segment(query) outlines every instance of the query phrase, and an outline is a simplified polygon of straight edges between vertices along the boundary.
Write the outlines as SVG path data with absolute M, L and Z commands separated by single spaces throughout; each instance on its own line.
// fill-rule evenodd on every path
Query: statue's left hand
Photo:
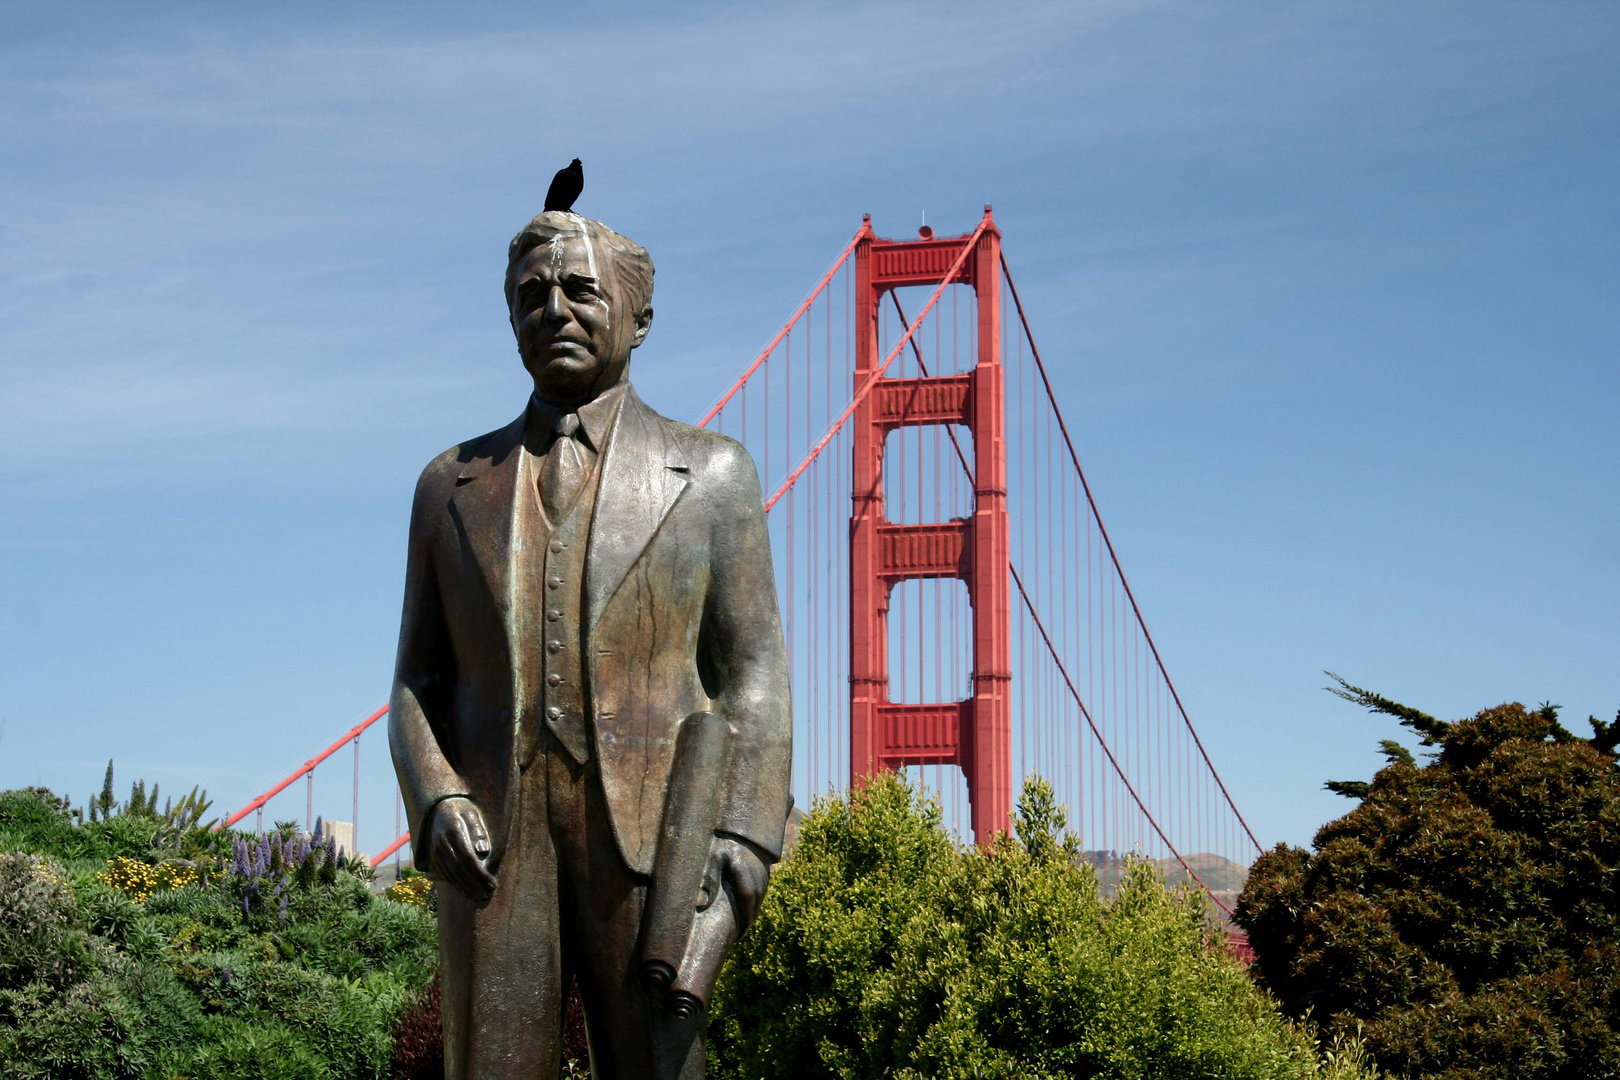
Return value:
M 737 905 L 739 922 L 739 936 L 754 921 L 765 892 L 769 875 L 769 865 L 765 857 L 746 841 L 728 836 L 716 836 L 712 847 L 703 887 L 709 903 L 720 897 L 720 882 L 728 883 Z

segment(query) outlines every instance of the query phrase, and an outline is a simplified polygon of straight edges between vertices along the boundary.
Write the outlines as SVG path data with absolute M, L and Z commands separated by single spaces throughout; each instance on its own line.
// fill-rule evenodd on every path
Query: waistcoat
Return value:
M 526 597 L 531 608 L 525 640 L 517 648 L 537 650 L 540 658 L 538 693 L 526 702 L 520 735 L 520 764 L 527 769 L 540 743 L 539 723 L 550 729 L 574 760 L 583 764 L 591 757 L 584 662 L 584 575 L 590 527 L 605 453 L 598 452 L 596 463 L 563 521 L 548 528 L 536 484 L 524 482 L 524 536 Z M 542 559 L 533 556 L 536 546 L 544 553 Z

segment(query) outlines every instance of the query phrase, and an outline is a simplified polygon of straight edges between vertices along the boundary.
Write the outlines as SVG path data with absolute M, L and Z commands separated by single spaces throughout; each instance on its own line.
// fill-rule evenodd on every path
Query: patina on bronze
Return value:
M 565 994 L 576 976 L 586 1012 L 593 1075 L 599 1080 L 702 1077 L 704 1005 L 726 948 L 753 920 L 781 846 L 788 808 L 791 729 L 787 668 L 759 482 L 751 457 L 736 441 L 663 418 L 642 402 L 626 379 L 629 357 L 651 326 L 652 263 L 644 250 L 596 221 L 553 210 L 535 218 L 510 245 L 506 283 L 511 322 L 535 391 L 522 415 L 503 428 L 450 449 L 428 465 L 418 482 L 410 528 L 404 610 L 390 717 L 390 741 L 413 836 L 416 866 L 438 879 L 442 998 L 447 1074 L 453 1080 L 558 1075 Z M 649 956 L 648 919 L 659 923 Z

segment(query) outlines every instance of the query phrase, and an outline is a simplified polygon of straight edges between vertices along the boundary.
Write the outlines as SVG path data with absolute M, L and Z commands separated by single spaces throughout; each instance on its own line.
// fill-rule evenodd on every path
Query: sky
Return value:
M 500 296 L 506 243 L 571 156 L 587 162 L 582 210 L 646 245 L 658 265 L 655 326 L 631 369 L 641 396 L 666 415 L 694 420 L 762 346 L 869 212 L 880 235 L 968 231 L 989 202 L 1104 518 L 1191 717 L 1260 841 L 1302 844 L 1349 805 L 1321 784 L 1373 774 L 1379 739 L 1407 733 L 1323 692 L 1326 669 L 1447 719 L 1508 700 L 1559 703 L 1573 728 L 1620 708 L 1620 356 L 1620 5 L 1604 2 L 1341 3 L 1167 2 L 558 5 L 452 4 L 64 5 L 10 1 L 0 6 L 0 788 L 41 783 L 83 801 L 115 758 L 120 796 L 137 776 L 173 792 L 203 785 L 222 810 L 240 805 L 385 701 L 397 635 L 409 495 L 422 464 L 449 445 L 507 422 L 528 393 Z M 381 729 L 362 741 L 362 849 L 394 835 Z M 349 764 L 318 773 L 315 812 L 349 817 Z M 303 817 L 297 792 L 273 805 L 273 817 Z

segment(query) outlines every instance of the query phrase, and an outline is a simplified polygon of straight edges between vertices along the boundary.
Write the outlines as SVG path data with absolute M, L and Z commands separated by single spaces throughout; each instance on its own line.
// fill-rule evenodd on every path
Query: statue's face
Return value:
M 596 253 L 585 235 L 567 232 L 531 249 L 519 262 L 513 273 L 511 317 L 521 357 L 540 397 L 562 404 L 580 404 L 622 380 L 630 352 L 647 333 L 641 313 L 626 313 L 616 301 L 611 253 Z

